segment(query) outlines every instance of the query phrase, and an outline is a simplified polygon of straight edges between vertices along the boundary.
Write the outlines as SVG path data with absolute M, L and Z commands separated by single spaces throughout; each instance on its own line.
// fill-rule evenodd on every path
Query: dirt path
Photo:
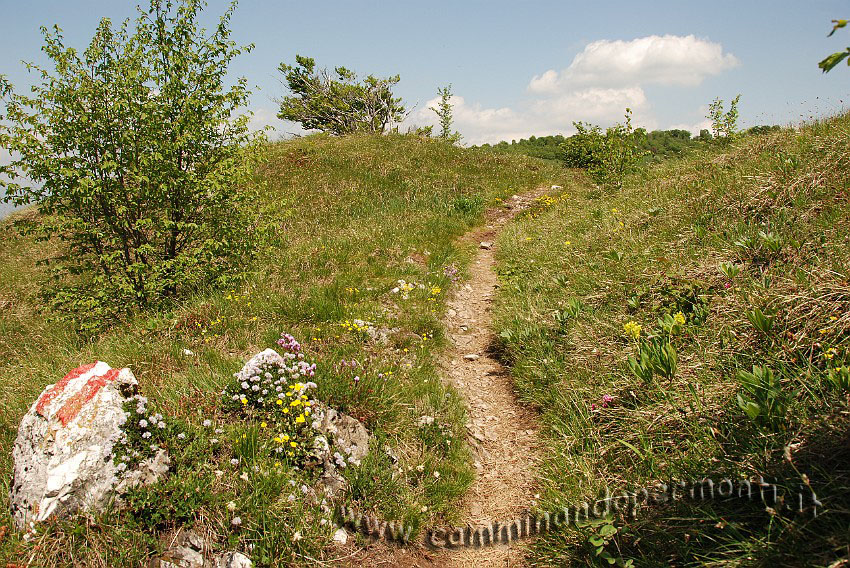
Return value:
M 477 254 L 471 265 L 469 281 L 455 291 L 449 301 L 445 323 L 451 345 L 441 361 L 444 380 L 452 384 L 466 400 L 468 411 L 467 437 L 475 460 L 476 478 L 465 499 L 465 522 L 474 529 L 495 522 L 508 522 L 530 509 L 536 494 L 534 480 L 540 453 L 537 430 L 538 420 L 535 412 L 522 406 L 514 396 L 512 376 L 489 351 L 494 339 L 491 309 L 498 282 L 494 269 L 495 240 L 502 227 L 547 191 L 546 187 L 506 200 L 503 206 L 488 212 L 486 226 L 464 236 L 462 240 L 477 246 Z M 414 567 L 499 568 L 524 566 L 519 546 L 529 541 L 478 548 L 461 548 L 438 551 L 415 548 L 403 548 L 378 541 L 372 550 L 355 552 L 345 560 L 344 565 Z
M 469 415 L 468 438 L 475 459 L 476 479 L 466 498 L 467 522 L 473 528 L 514 519 L 530 507 L 535 497 L 535 479 L 536 465 L 540 457 L 537 432 L 538 422 L 535 412 L 522 406 L 516 399 L 511 374 L 489 353 L 493 340 L 491 307 L 498 283 L 494 268 L 495 239 L 501 228 L 519 212 L 528 207 L 547 190 L 543 188 L 505 201 L 505 206 L 491 212 L 485 227 L 464 237 L 478 246 L 477 254 L 471 265 L 469 281 L 456 292 L 448 306 L 446 326 L 452 345 L 444 360 L 445 377 L 466 399 Z M 465 548 L 443 552 L 439 557 L 447 566 L 483 568 L 492 567 L 522 566 L 521 556 L 516 543 L 479 548 Z

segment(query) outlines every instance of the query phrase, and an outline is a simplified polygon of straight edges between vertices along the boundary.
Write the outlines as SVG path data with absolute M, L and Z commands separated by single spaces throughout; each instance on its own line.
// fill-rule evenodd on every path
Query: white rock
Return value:
M 479 246 L 482 249 L 488 250 L 492 248 L 493 243 L 489 241 L 482 241 Z
M 558 185 L 552 185 L 551 188 L 551 190 L 558 190 L 562 189 L 562 186 Z
M 468 354 L 464 355 L 464 357 L 465 360 L 474 361 L 480 358 L 480 356 L 476 354 Z
M 48 386 L 21 421 L 12 454 L 14 463 L 10 497 L 11 510 L 16 525 L 23 530 L 29 523 L 43 521 L 53 516 L 67 516 L 79 511 L 100 511 L 118 494 L 119 472 L 113 461 L 113 447 L 122 435 L 122 426 L 126 422 L 123 405 L 137 391 L 137 381 L 129 369 L 113 369 L 105 362 L 96 362 L 71 371 L 57 384 Z M 127 472 L 124 487 L 149 482 L 168 468 L 168 459 L 164 453 L 146 461 L 138 472 Z
M 343 529 L 338 529 L 334 534 L 333 541 L 344 546 L 347 542 L 348 538 L 346 531 Z
M 229 553 L 225 553 L 219 557 L 217 564 L 217 568 L 253 568 L 253 562 L 245 555 L 239 552 L 231 552 Z

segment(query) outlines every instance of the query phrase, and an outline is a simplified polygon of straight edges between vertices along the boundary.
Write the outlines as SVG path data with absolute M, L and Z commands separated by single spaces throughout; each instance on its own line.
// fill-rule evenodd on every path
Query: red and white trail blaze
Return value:
M 101 364 L 101 369 L 105 367 L 105 372 L 97 373 L 96 368 L 100 362 L 96 362 L 81 366 L 71 371 L 50 389 L 41 395 L 36 406 L 36 412 L 44 417 L 49 418 L 48 406 L 56 399 L 62 395 L 70 383 L 87 374 L 91 374 L 87 381 L 80 387 L 78 391 L 69 397 L 55 415 L 61 422 L 63 427 L 68 425 L 78 414 L 83 407 L 107 384 L 115 380 L 119 376 L 120 369 L 109 369 L 106 364 Z

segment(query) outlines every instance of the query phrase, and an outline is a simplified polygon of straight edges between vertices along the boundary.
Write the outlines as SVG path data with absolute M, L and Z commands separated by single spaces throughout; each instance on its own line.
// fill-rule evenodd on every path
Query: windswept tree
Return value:
M 102 19 L 88 48 L 81 53 L 65 45 L 60 28 L 41 28 L 51 68 L 28 64 L 41 80 L 29 95 L 14 93 L 4 81 L 0 86 L 6 117 L 0 128 L 0 147 L 11 152 L 14 161 L 0 170 L 0 188 L 5 188 L 5 200 L 19 205 L 37 203 L 42 214 L 38 231 L 43 238 L 62 238 L 69 246 L 59 265 L 74 274 L 83 274 L 84 286 L 63 290 L 57 300 L 88 311 L 135 305 L 150 305 L 203 284 L 219 282 L 238 268 L 246 254 L 252 221 L 242 205 L 251 197 L 247 190 L 259 138 L 248 133 L 247 116 L 235 116 L 249 96 L 244 78 L 229 87 L 225 83 L 229 61 L 251 46 L 239 47 L 230 39 L 229 24 L 236 4 L 232 3 L 211 32 L 198 27 L 198 19 L 205 3 L 201 0 L 151 0 L 148 10 L 140 8 L 133 30 L 129 19 L 116 29 L 108 19 Z
M 279 68 L 292 95 L 278 101 L 280 106 L 279 118 L 300 123 L 306 130 L 316 129 L 338 135 L 360 132 L 382 133 L 393 123 L 403 120 L 405 110 L 401 103 L 401 98 L 393 97 L 392 88 L 401 80 L 398 75 L 382 79 L 371 75 L 359 82 L 354 72 L 344 67 L 336 67 L 332 75 L 327 69 L 317 70 L 313 58 L 296 55 L 296 65 L 280 64 Z

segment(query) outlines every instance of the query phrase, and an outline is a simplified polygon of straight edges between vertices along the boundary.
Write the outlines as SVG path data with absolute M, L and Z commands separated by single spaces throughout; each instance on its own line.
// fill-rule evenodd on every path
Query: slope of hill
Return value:
M 298 487 L 311 484 L 316 474 L 283 467 L 258 473 L 241 447 L 241 431 L 222 413 L 220 392 L 247 357 L 274 344 L 282 332 L 291 333 L 317 363 L 318 398 L 362 420 L 374 435 L 371 456 L 358 467 L 345 470 L 352 489 L 345 504 L 387 519 L 402 520 L 416 529 L 437 519 L 455 520 L 458 500 L 472 480 L 472 466 L 465 443 L 464 408 L 458 395 L 440 382 L 433 355 L 445 342 L 440 320 L 446 296 L 464 274 L 473 249 L 456 244 L 456 237 L 481 222 L 484 208 L 516 193 L 546 184 L 562 183 L 569 175 L 561 169 L 526 157 L 495 155 L 411 136 L 345 137 L 314 136 L 268 146 L 268 161 L 258 177 L 265 185 L 259 210 L 274 230 L 263 246 L 258 266 L 246 266 L 246 279 L 236 288 L 199 294 L 169 311 L 140 314 L 86 337 L 43 307 L 36 283 L 48 277 L 48 268 L 38 262 L 59 250 L 57 243 L 38 243 L 18 235 L 11 221 L 38 218 L 27 210 L 0 224 L 0 477 L 0 527 L 10 527 L 8 496 L 12 446 L 20 418 L 46 385 L 54 383 L 72 368 L 97 359 L 133 369 L 152 405 L 189 434 L 166 443 L 175 460 L 175 474 L 167 482 L 137 493 L 128 509 L 98 518 L 47 524 L 26 542 L 20 533 L 0 535 L 0 559 L 42 566 L 138 566 L 162 550 L 177 527 L 191 524 L 215 549 L 248 548 L 259 567 L 302 562 L 305 556 L 323 559 L 334 532 L 330 511 L 309 503 Z M 386 343 L 370 339 L 364 321 L 377 333 L 387 333 Z M 392 294 L 401 279 L 413 287 L 408 294 Z M 428 428 L 419 425 L 423 416 L 434 418 Z
M 163 551 L 180 527 L 192 527 L 216 550 L 241 549 L 260 567 L 358 561 L 353 552 L 333 545 L 333 511 L 302 494 L 317 473 L 274 464 L 255 450 L 256 430 L 247 430 L 224 413 L 220 392 L 246 358 L 291 332 L 317 364 L 318 399 L 361 419 L 373 434 L 370 456 L 344 472 L 351 489 L 342 504 L 412 528 L 460 523 L 477 468 L 468 447 L 464 398 L 445 381 L 437 362 L 445 355 L 447 298 L 495 261 L 499 279 L 493 312 L 498 340 L 482 365 L 495 356 L 512 372 L 519 402 L 539 411 L 540 427 L 524 433 L 538 439 L 541 470 L 528 472 L 536 512 L 575 507 L 610 492 L 684 483 L 676 498 L 639 505 L 633 517 L 618 514 L 546 533 L 525 543 L 529 565 L 827 565 L 849 557 L 850 387 L 850 194 L 850 115 L 791 129 L 744 137 L 727 146 L 709 144 L 632 176 L 618 193 L 596 187 L 581 173 L 535 158 L 462 148 L 412 136 L 313 137 L 271 145 L 257 183 L 263 184 L 258 220 L 272 228 L 240 285 L 227 290 L 207 291 L 164 311 L 140 313 L 85 336 L 42 305 L 38 284 L 51 276 L 43 261 L 61 248 L 18 235 L 12 223 L 39 219 L 33 210 L 15 213 L 0 229 L 0 559 L 31 566 L 138 566 Z M 96 359 L 133 369 L 152 405 L 186 435 L 165 442 L 174 460 L 174 476 L 133 494 L 124 509 L 43 525 L 27 537 L 7 530 L 10 453 L 19 420 L 40 392 L 70 369 Z M 479 269 L 470 270 L 476 244 L 459 236 L 480 234 L 486 208 L 514 208 L 512 195 L 555 184 L 563 187 L 506 223 Z M 419 547 L 392 545 L 391 553 L 362 561 L 395 559 L 409 566 L 426 557 Z M 764 487 L 740 499 L 741 481 L 761 476 L 785 499 L 763 501 Z M 715 482 L 715 498 L 692 498 L 687 491 L 705 478 Z M 474 301 L 490 306 L 491 276 L 484 296 Z M 724 478 L 734 482 L 734 499 L 728 496 Z
M 500 239 L 497 270 L 502 278 L 496 316 L 505 361 L 512 365 L 519 396 L 542 411 L 548 459 L 540 474 L 544 510 L 576 505 L 605 493 L 684 482 L 677 500 L 640 507 L 632 521 L 617 517 L 546 535 L 530 549 L 534 565 L 607 564 L 606 556 L 619 565 L 828 565 L 848 557 L 850 460 L 848 389 L 850 385 L 850 223 L 850 115 L 743 139 L 726 148 L 711 146 L 633 177 L 621 192 L 610 193 L 580 182 L 508 227 Z M 739 483 L 760 476 L 775 486 L 783 502 L 738 496 Z M 714 498 L 691 498 L 688 490 L 705 477 L 715 482 Z M 729 496 L 724 477 L 735 482 L 734 498 Z M 814 517 L 812 494 L 822 503 Z

